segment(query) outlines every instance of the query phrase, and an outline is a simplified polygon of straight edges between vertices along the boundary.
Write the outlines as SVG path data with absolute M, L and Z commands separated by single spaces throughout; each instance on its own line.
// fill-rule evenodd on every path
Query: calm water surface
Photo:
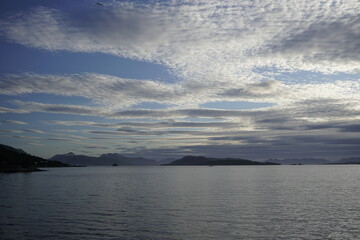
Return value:
M 213 239 L 284 239 L 288 240 L 301 239 L 360 239 L 360 166 L 265 166 L 173 167 L 108 167 L 58 168 L 43 172 L 8 174 L 0 174 L 0 239 L 126 239 L 155 239 L 194 239 L 198 240 Z

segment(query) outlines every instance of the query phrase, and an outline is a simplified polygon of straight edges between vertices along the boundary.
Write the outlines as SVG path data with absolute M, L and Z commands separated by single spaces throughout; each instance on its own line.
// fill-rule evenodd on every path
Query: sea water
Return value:
M 286 240 L 305 239 L 360 239 L 360 165 L 340 165 L 306 166 L 219 166 L 213 167 L 201 166 L 112 167 L 53 168 L 43 172 L 4 174 L 0 174 L 0 239 L 50 239 L 74 239 L 78 240 L 105 239 L 133 240 L 190 239 L 198 240 L 213 239 L 282 239 Z

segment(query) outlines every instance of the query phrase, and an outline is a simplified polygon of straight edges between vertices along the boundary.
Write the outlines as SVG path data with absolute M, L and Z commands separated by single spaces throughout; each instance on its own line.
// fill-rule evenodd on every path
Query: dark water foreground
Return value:
M 0 174 L 0 239 L 88 239 L 157 239 L 228 239 L 307 239 L 360 239 L 360 166 L 347 166 L 258 166 L 184 167 L 99 167 L 50 169 L 44 172 Z

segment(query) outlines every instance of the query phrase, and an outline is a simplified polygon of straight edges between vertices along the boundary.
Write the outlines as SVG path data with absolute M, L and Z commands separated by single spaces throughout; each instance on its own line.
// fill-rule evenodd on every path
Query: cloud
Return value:
M 54 75 L 25 73 L 26 74 L 8 74 L 0 76 L 0 94 L 11 95 L 16 95 L 34 93 L 45 93 L 66 96 L 80 96 L 92 100 L 94 105 L 99 106 L 108 110 L 117 109 L 125 109 L 140 103 L 147 102 L 154 102 L 164 104 L 164 107 L 180 108 L 189 107 L 197 107 L 203 103 L 226 100 L 233 101 L 266 102 L 281 104 L 286 104 L 299 101 L 325 99 L 338 99 L 341 101 L 348 99 L 360 99 L 358 92 L 360 91 L 360 82 L 352 81 L 340 81 L 320 83 L 311 83 L 283 84 L 276 80 L 271 80 L 248 84 L 228 83 L 219 84 L 199 83 L 195 86 L 193 84 L 183 83 L 170 84 L 149 80 L 124 79 L 108 75 L 91 74 Z M 1 108 L 0 112 L 8 112 L 13 110 L 6 108 Z
M 10 120 L 3 120 L 3 122 L 9 124 L 22 125 L 29 124 L 27 123 L 22 121 Z
M 201 131 L 189 130 L 171 130 L 173 131 L 167 130 L 156 130 L 158 131 L 150 130 L 142 130 L 130 129 L 126 128 L 128 129 L 118 129 L 115 131 L 111 131 L 105 130 L 101 131 L 97 130 L 87 130 L 84 132 L 92 134 L 108 135 L 127 136 L 135 137 L 140 136 L 157 136 L 155 137 L 160 138 L 164 135 L 167 139 L 169 135 L 191 135 L 195 136 L 197 135 L 201 135 Z
M 75 139 L 61 138 L 44 138 L 47 140 L 54 141 L 69 142 L 76 143 L 80 141 L 80 140 Z
M 293 136 L 285 137 L 284 136 L 285 140 L 291 141 L 297 143 L 313 144 L 314 143 L 320 144 L 339 145 L 360 145 L 360 139 L 356 137 L 341 137 L 333 136 L 329 137 L 329 135 L 318 135 L 316 136 L 311 135 L 307 136 Z M 283 139 L 280 138 L 282 142 Z
M 23 110 L 13 109 L 2 107 L 0 107 L 0 113 L 27 113 L 27 111 Z
M 287 158 L 297 156 L 316 158 L 325 158 L 329 160 L 337 160 L 346 156 L 357 156 L 360 154 L 357 142 L 357 145 L 346 144 L 340 146 L 322 142 L 329 136 L 324 136 L 325 139 L 319 139 L 321 142 L 312 141 L 309 145 L 303 142 L 291 141 L 286 137 L 278 139 L 275 141 L 267 141 L 259 139 L 257 140 L 249 136 L 249 142 L 253 142 L 257 144 L 231 143 L 222 142 L 221 144 L 217 143 L 209 142 L 205 144 L 197 144 L 183 145 L 179 144 L 175 146 L 171 145 L 158 147 L 142 147 L 132 148 L 120 147 L 120 151 L 137 156 L 153 156 L 153 158 L 162 159 L 168 157 L 178 159 L 186 155 L 201 155 L 209 157 L 231 157 L 263 161 L 267 160 L 270 156 L 276 158 Z M 334 142 L 340 142 L 344 139 L 331 140 Z M 356 141 L 352 141 L 352 143 L 356 143 Z
M 349 15 L 348 17 L 340 19 L 333 19 L 330 21 L 316 22 L 312 23 L 309 27 L 300 31 L 289 38 L 280 40 L 282 41 L 271 48 L 272 54 L 279 54 L 291 57 L 296 56 L 300 57 L 315 64 L 324 63 L 338 63 L 342 64 L 344 63 L 348 64 L 355 63 L 360 61 L 360 34 L 359 30 L 360 23 L 359 19 L 354 16 L 356 15 Z
M 340 131 L 345 132 L 360 132 L 360 124 L 348 124 L 350 125 L 340 126 Z
M 13 103 L 19 107 L 24 109 L 28 109 L 25 111 L 32 112 L 45 112 L 50 113 L 71 114 L 81 115 L 96 116 L 108 116 L 110 115 L 109 111 L 106 111 L 99 108 L 83 106 L 81 105 L 73 105 L 51 104 L 46 104 L 35 102 L 26 102 L 17 100 L 13 102 Z M 18 110 L 21 111 L 23 110 Z
M 159 102 L 166 103 L 186 101 L 187 97 L 180 86 L 167 84 L 155 81 L 147 80 L 124 79 L 108 75 L 92 74 L 54 75 L 44 75 L 28 73 L 19 75 L 9 74 L 1 76 L 0 85 L 1 89 L 0 94 L 11 95 L 15 95 L 33 93 L 46 93 L 65 96 L 81 96 L 92 100 L 96 103 L 112 107 L 127 107 L 142 102 Z
M 75 139 L 85 139 L 85 137 L 77 135 L 73 135 L 69 134 L 66 133 L 69 131 L 65 131 L 63 132 L 67 134 L 65 134 L 53 133 L 47 132 L 49 133 L 45 133 L 49 136 L 64 137 Z
M 331 160 L 337 160 L 345 156 L 358 156 L 360 153 L 358 149 L 350 145 L 341 147 L 330 144 L 317 144 L 313 142 L 313 147 L 309 147 L 309 145 L 297 143 L 290 146 L 286 141 L 277 143 L 280 145 L 273 145 L 274 143 L 270 142 L 266 144 L 254 144 L 250 145 L 232 144 L 218 144 L 214 145 L 210 144 L 204 145 L 197 145 L 182 147 L 193 155 L 201 155 L 221 157 L 224 152 L 231 153 L 227 156 L 246 158 L 244 159 L 265 160 L 272 156 L 276 158 L 285 158 L 297 156 L 307 157 L 324 158 Z M 184 154 L 186 150 L 181 153 Z
M 269 150 L 271 145 L 278 151 L 286 146 L 291 146 L 290 151 L 286 150 L 284 154 L 292 151 L 295 155 L 296 147 L 300 151 L 319 149 L 325 149 L 331 146 L 357 146 L 356 135 L 357 124 L 355 119 L 360 115 L 352 109 L 358 104 L 354 102 L 341 103 L 327 99 L 321 101 L 305 103 L 301 102 L 288 106 L 288 108 L 276 107 L 258 110 L 230 110 L 208 109 L 175 109 L 139 110 L 108 113 L 108 117 L 114 116 L 120 119 L 147 118 L 154 118 L 152 122 L 138 121 L 130 121 L 115 123 L 101 123 L 86 121 L 52 121 L 47 123 L 69 126 L 91 126 L 99 129 L 83 130 L 87 135 L 82 141 L 97 139 L 96 135 L 103 135 L 114 136 L 109 139 L 117 139 L 130 147 L 141 146 L 157 149 L 163 146 L 172 146 L 178 144 L 182 141 L 186 141 L 188 145 L 197 145 L 200 141 L 207 145 L 212 146 L 215 142 L 220 145 L 225 145 L 222 151 L 223 154 L 228 144 L 240 145 L 240 149 L 259 149 L 262 145 L 270 155 L 276 150 Z M 185 118 L 196 118 L 221 119 L 214 122 L 195 122 L 167 120 L 160 120 L 164 119 Z M 346 148 L 350 154 L 357 151 Z M 311 108 L 301 106 L 312 104 Z M 304 109 L 309 111 L 304 116 Z M 338 136 L 338 131 L 345 133 Z M 220 151 L 221 147 L 215 147 Z M 199 150 L 198 154 L 204 153 Z M 108 127 L 114 129 L 109 131 Z M 45 105 L 44 109 L 49 108 Z M 138 141 L 132 144 L 134 140 Z M 182 136 L 180 138 L 174 136 Z
M 251 158 L 259 154 L 265 156 L 308 154 L 316 157 L 326 153 L 336 156 L 358 154 L 356 136 L 359 128 L 357 122 L 360 118 L 360 83 L 358 78 L 346 79 L 340 73 L 358 74 L 360 70 L 359 46 L 360 42 L 358 13 L 360 9 L 360 4 L 358 0 L 334 1 L 293 0 L 276 2 L 271 0 L 251 1 L 184 0 L 167 2 L 153 1 L 149 3 L 118 1 L 107 2 L 103 8 L 84 7 L 80 9 L 70 9 L 39 7 L 0 18 L 0 37 L 14 43 L 53 52 L 60 51 L 101 53 L 161 64 L 177 77 L 178 81 L 165 81 L 129 79 L 94 73 L 65 74 L 61 75 L 28 73 L 4 74 L 0 75 L 0 94 L 11 96 L 25 96 L 36 93 L 45 93 L 60 96 L 78 96 L 91 100 L 89 105 L 73 105 L 18 101 L 12 102 L 18 109 L 0 107 L 0 113 L 25 113 L 40 112 L 102 117 L 108 119 L 119 119 L 118 123 L 102 123 L 78 121 L 51 123 L 69 126 L 87 126 L 86 138 L 79 140 L 68 134 L 53 136 L 50 140 L 76 139 L 78 144 L 97 139 L 118 140 L 127 151 L 166 156 L 189 153 L 193 154 L 220 155 L 226 152 L 230 155 L 243 155 Z M 232 110 L 201 108 L 201 104 L 219 101 L 273 103 L 270 107 L 247 110 Z M 154 109 L 141 109 L 136 106 L 143 102 L 160 103 L 164 108 Z M 328 74 L 328 79 L 307 77 L 304 71 Z M 300 80 L 293 79 L 288 73 L 298 74 Z M 183 141 L 177 148 L 172 144 Z
M 2 37 L 23 45 L 53 51 L 63 50 L 75 52 L 99 52 L 134 59 L 160 63 L 168 67 L 175 73 L 188 80 L 211 81 L 237 81 L 255 67 L 264 66 L 293 70 L 307 70 L 325 72 L 343 71 L 348 72 L 358 71 L 359 53 L 358 12 L 360 8 L 358 0 L 323 2 L 315 2 L 311 0 L 305 0 L 300 3 L 294 0 L 278 2 L 267 0 L 255 2 L 250 0 L 221 2 L 213 0 L 199 0 L 197 1 L 183 1 L 142 3 L 124 2 L 118 3 L 114 2 L 101 9 L 95 9 L 90 7 L 72 11 L 39 7 L 4 18 L 0 21 L 0 32 Z
M 220 95 L 224 97 L 235 97 L 246 98 L 250 99 L 253 98 L 254 99 L 264 97 L 263 95 L 266 94 L 275 94 L 277 89 L 281 84 L 279 81 L 275 80 L 268 80 L 270 81 L 266 81 L 258 83 L 246 85 L 240 88 L 231 88 L 227 89 L 218 95 Z M 270 98 L 271 100 L 271 96 L 269 96 Z
M 37 146 L 43 146 L 43 144 L 38 142 L 27 142 L 27 144 Z
M 47 124 L 54 125 L 77 126 L 90 126 L 94 127 L 113 128 L 135 127 L 142 128 L 149 128 L 153 129 L 158 128 L 213 128 L 231 128 L 241 126 L 241 123 L 237 122 L 231 122 L 227 121 L 223 122 L 202 122 L 180 121 L 170 120 L 168 121 L 146 122 L 134 121 L 130 122 L 110 123 L 103 123 L 84 121 L 46 121 Z
M 345 2 L 319 3 L 309 0 L 299 2 L 289 1 L 275 3 L 269 0 L 259 2 L 247 1 L 191 1 L 151 4 L 126 2 L 120 3 L 110 3 L 103 9 L 86 8 L 69 11 L 39 7 L 0 20 L 0 32 L 2 37 L 10 41 L 28 46 L 52 51 L 99 52 L 133 59 L 159 63 L 167 67 L 183 81 L 168 83 L 150 80 L 125 79 L 107 75 L 93 74 L 51 75 L 29 74 L 5 75 L 1 76 L 0 87 L 2 94 L 12 95 L 30 93 L 47 93 L 66 96 L 82 96 L 109 108 L 126 108 L 142 102 L 154 102 L 169 105 L 193 107 L 205 102 L 226 100 L 280 103 L 317 98 L 344 98 L 357 97 L 359 90 L 359 83 L 355 81 L 342 81 L 312 84 L 287 84 L 255 70 L 260 68 L 276 71 L 300 71 L 304 70 L 328 73 L 339 72 L 359 72 L 359 40 L 357 11 L 360 7 L 357 0 L 349 0 Z
M 324 123 L 316 124 L 312 124 L 303 126 L 303 129 L 310 130 L 314 130 L 331 129 L 335 129 L 341 132 L 348 132 L 353 133 L 360 132 L 360 124 L 359 124 L 356 122 L 349 122 L 345 123 L 341 122 L 326 122 Z
M 279 81 L 274 80 L 270 80 L 268 81 L 263 82 L 256 84 L 254 84 L 252 89 L 250 91 L 255 93 L 264 94 L 271 93 L 275 91 L 276 91 L 277 87 L 281 84 Z
M 23 132 L 19 130 L 7 129 L 0 129 L 0 132 L 5 133 L 21 133 Z
M 232 121 L 232 119 L 238 119 L 245 123 L 253 122 L 265 126 L 271 124 L 276 125 L 291 120 L 316 122 L 348 120 L 360 119 L 360 111 L 357 100 L 340 101 L 336 99 L 323 99 L 316 101 L 301 101 L 290 104 L 257 109 L 245 110 L 231 110 L 198 108 L 190 109 L 137 109 L 117 111 L 105 110 L 99 107 L 93 107 L 77 105 L 46 104 L 34 102 L 14 101 L 13 103 L 17 105 L 20 109 L 25 109 L 29 112 L 42 112 L 62 114 L 71 114 L 93 116 L 116 119 L 131 119 L 132 121 L 136 119 L 152 119 L 156 120 L 163 119 L 171 120 L 175 119 L 194 118 L 207 118 L 211 119 Z M 98 126 L 106 127 L 107 124 Z M 87 123 L 84 125 L 91 125 L 91 123 Z M 133 123 L 134 127 L 137 124 Z M 176 123 L 174 122 L 174 128 Z
M 40 130 L 32 129 L 24 129 L 21 131 L 26 132 L 35 133 L 44 134 L 44 132 Z

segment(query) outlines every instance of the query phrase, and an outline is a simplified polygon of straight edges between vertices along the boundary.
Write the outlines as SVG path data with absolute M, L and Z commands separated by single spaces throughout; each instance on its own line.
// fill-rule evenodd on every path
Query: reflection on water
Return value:
M 0 239 L 180 239 L 344 239 L 357 239 L 360 234 L 360 207 L 359 172 L 360 166 L 233 166 L 216 167 L 116 167 L 60 168 L 42 172 L 11 174 L 0 174 L 1 189 L 0 198 Z

